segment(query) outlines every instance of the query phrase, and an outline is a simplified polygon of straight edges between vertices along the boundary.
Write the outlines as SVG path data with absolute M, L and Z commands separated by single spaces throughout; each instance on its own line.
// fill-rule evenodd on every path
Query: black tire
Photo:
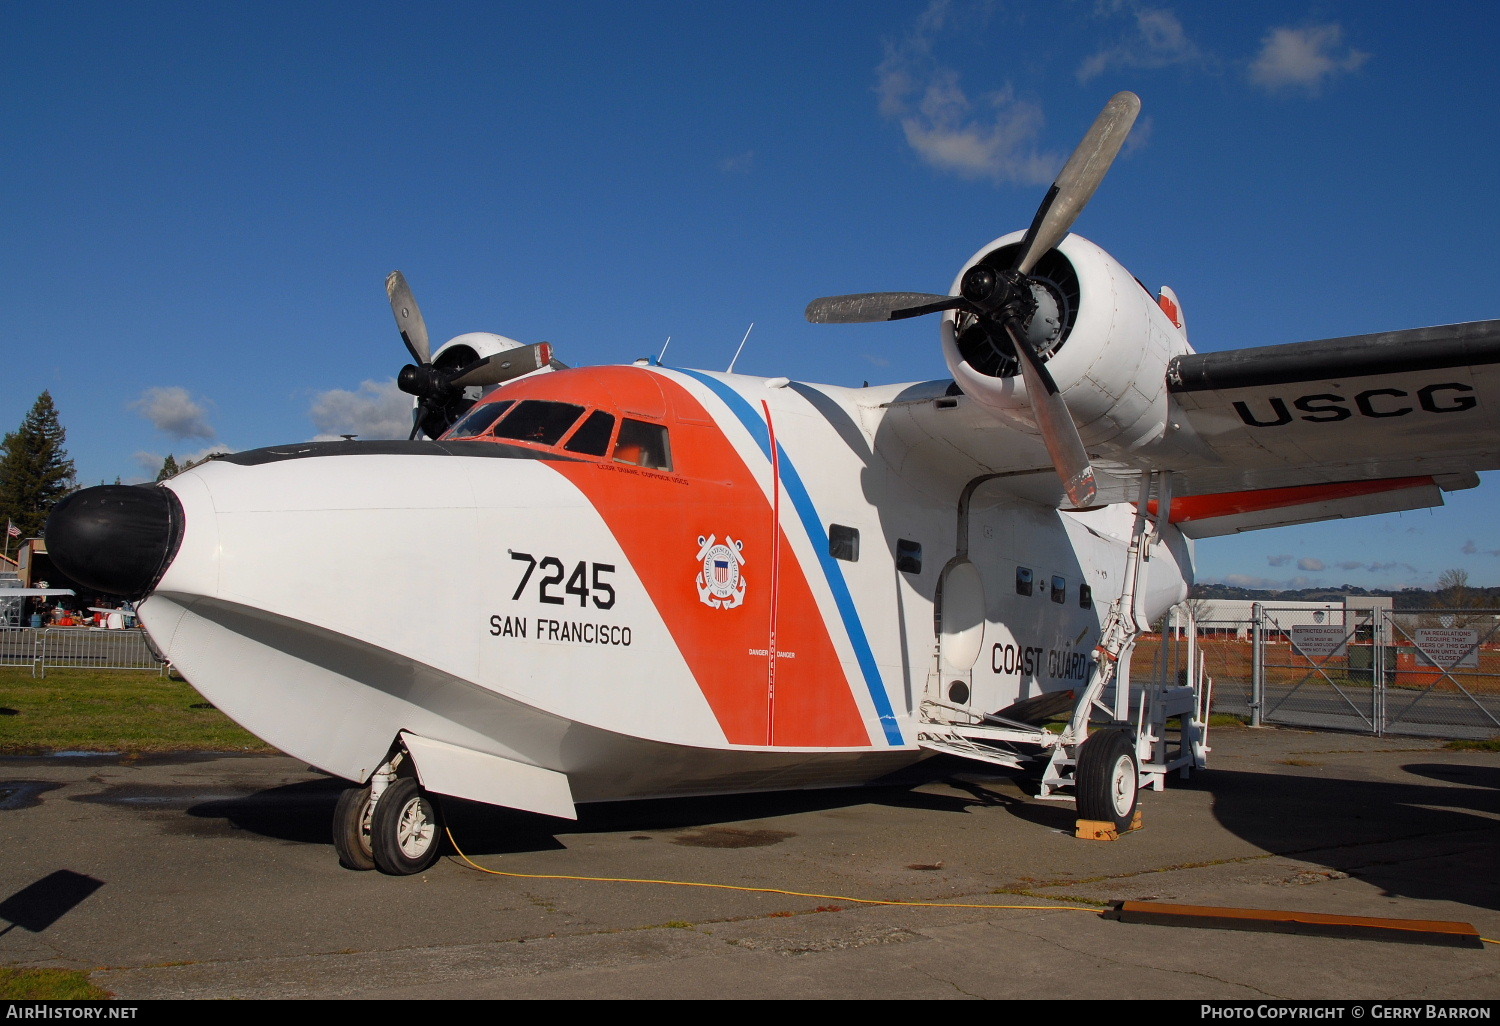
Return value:
M 367 784 L 362 787 L 349 787 L 341 793 L 334 812 L 332 833 L 334 846 L 338 854 L 341 865 L 353 870 L 367 871 L 376 868 L 371 841 L 371 787 Z
M 1109 727 L 1091 734 L 1082 745 L 1075 771 L 1075 791 L 1078 819 L 1112 822 L 1120 833 L 1128 830 L 1132 824 L 1139 795 L 1139 769 L 1132 738 L 1134 733 L 1129 727 Z
M 374 862 L 378 870 L 391 875 L 413 875 L 427 870 L 439 857 L 442 845 L 442 822 L 437 804 L 412 778 L 401 777 L 395 781 L 378 797 L 371 823 L 371 838 Z

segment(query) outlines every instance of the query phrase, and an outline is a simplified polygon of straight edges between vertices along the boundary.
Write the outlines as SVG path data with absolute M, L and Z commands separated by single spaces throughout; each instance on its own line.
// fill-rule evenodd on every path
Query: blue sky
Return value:
M 472 329 L 553 342 L 568 364 L 625 362 L 671 344 L 668 363 L 722 370 L 751 321 L 757 325 L 736 370 L 845 385 L 946 376 L 931 319 L 835 331 L 803 322 L 811 297 L 865 290 L 946 291 L 958 266 L 991 238 L 1026 225 L 1057 169 L 1110 95 L 1128 87 L 1143 97 L 1143 114 L 1129 146 L 1077 226 L 1152 286 L 1170 284 L 1182 298 L 1192 341 L 1203 352 L 1500 316 L 1500 154 L 1500 5 L 1480 3 L 1136 3 L 646 2 L 626 3 L 9 3 L 0 69 L 5 385 L 0 391 L 0 427 L 13 431 L 43 388 L 56 400 L 81 483 L 149 478 L 169 451 L 179 458 L 351 431 L 373 438 L 392 423 L 393 377 L 406 358 L 382 291 L 386 273 L 403 269 L 438 340 Z M 1466 567 L 1474 584 L 1500 585 L 1495 478 L 1440 510 L 1211 540 L 1199 547 L 1199 578 L 1277 587 L 1347 583 L 1376 588 L 1430 585 L 1445 568 Z

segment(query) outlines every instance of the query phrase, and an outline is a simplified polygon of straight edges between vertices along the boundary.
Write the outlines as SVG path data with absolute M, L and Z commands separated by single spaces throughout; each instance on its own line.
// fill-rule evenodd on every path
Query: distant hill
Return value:
M 1446 591 L 1406 588 L 1396 592 L 1373 591 L 1347 584 L 1331 588 L 1309 588 L 1290 590 L 1258 590 L 1219 584 L 1195 584 L 1191 590 L 1190 598 L 1260 601 L 1268 604 L 1293 601 L 1340 601 L 1346 596 L 1391 595 L 1395 609 L 1420 609 L 1444 607 L 1453 604 L 1448 600 Z M 1466 588 L 1465 601 L 1459 604 L 1467 608 L 1500 609 L 1500 587 L 1470 587 Z

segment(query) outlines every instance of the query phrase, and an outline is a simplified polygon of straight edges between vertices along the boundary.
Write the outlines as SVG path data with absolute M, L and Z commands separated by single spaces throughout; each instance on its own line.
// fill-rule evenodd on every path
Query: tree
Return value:
M 1445 571 L 1439 576 L 1436 587 L 1438 594 L 1437 605 L 1447 608 L 1467 608 L 1473 605 L 1468 586 L 1469 575 L 1466 570 L 1456 568 Z
M 0 513 L 19 529 L 23 537 L 41 536 L 47 517 L 54 505 L 75 488 L 74 465 L 64 449 L 65 431 L 61 425 L 50 392 L 44 391 L 38 398 L 17 431 L 6 434 L 0 445 Z
M 165 458 L 162 466 L 157 475 L 155 481 L 160 482 L 172 478 L 182 470 L 178 465 L 173 454 L 168 454 Z
M 1469 573 L 1460 567 L 1444 571 L 1438 578 L 1433 603 L 1434 607 L 1441 610 L 1472 610 L 1481 604 L 1482 598 L 1469 587 Z M 1468 627 L 1474 617 L 1455 612 L 1441 614 L 1436 620 L 1443 626 Z

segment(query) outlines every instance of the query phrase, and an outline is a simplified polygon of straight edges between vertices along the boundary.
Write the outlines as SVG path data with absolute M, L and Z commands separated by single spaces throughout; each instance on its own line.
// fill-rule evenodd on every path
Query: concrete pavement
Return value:
M 340 784 L 285 756 L 0 759 L 0 965 L 82 969 L 119 998 L 859 998 L 1500 999 L 1500 952 L 1377 941 L 1127 924 L 1100 917 L 1101 904 L 1131 899 L 1473 923 L 1484 937 L 1500 938 L 1500 754 L 1452 752 L 1426 740 L 1239 728 L 1215 730 L 1210 771 L 1143 798 L 1144 829 L 1113 843 L 1071 837 L 1072 806 L 1034 800 L 1017 782 L 946 762 L 936 780 L 910 787 L 615 804 L 587 809 L 578 824 L 450 802 L 449 821 L 458 845 L 481 867 L 528 876 L 489 876 L 450 856 L 421 877 L 396 878 L 341 869 L 327 835 Z M 755 890 L 568 879 L 564 876 L 719 883 Z M 951 907 L 864 905 L 851 898 L 943 903 Z M 1005 905 L 1072 905 L 1084 909 L 1007 909 Z

